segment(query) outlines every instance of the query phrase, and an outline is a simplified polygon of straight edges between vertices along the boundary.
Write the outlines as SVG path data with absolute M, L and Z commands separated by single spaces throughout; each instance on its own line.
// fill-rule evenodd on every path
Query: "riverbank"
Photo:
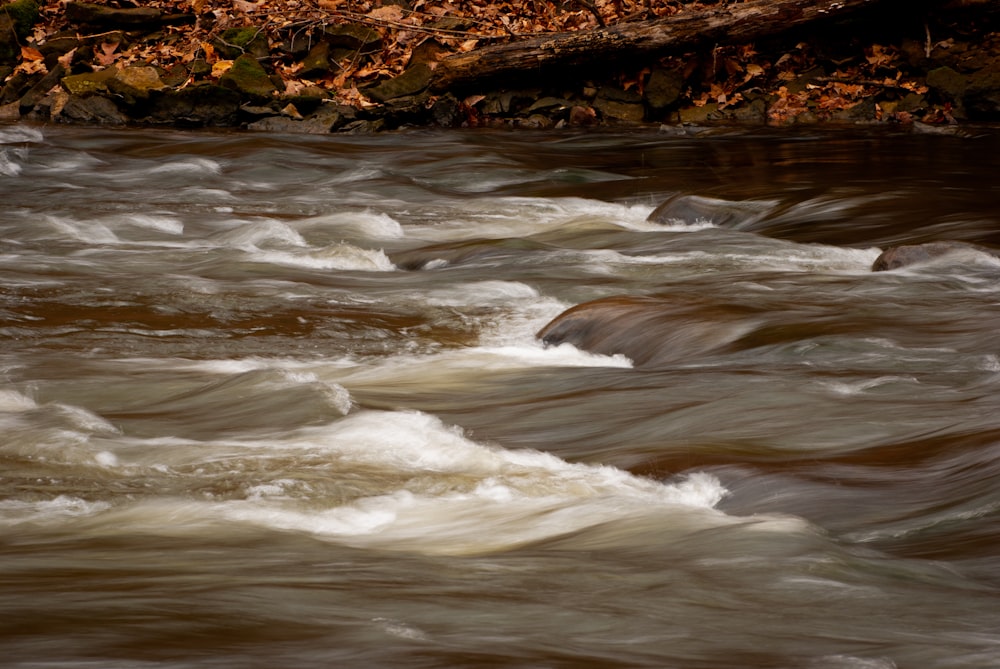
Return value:
M 750 43 L 704 45 L 663 56 L 625 57 L 563 71 L 456 85 L 445 89 L 435 86 L 435 74 L 445 59 L 540 35 L 556 35 L 660 19 L 723 15 L 728 7 L 697 3 L 586 3 L 524 7 L 498 3 L 390 0 L 361 2 L 281 0 L 224 3 L 207 0 L 152 1 L 141 5 L 13 1 L 0 14 L 0 120 L 127 126 L 227 127 L 298 133 L 369 132 L 411 126 L 468 127 L 529 127 L 744 124 L 777 126 L 821 123 L 888 124 L 947 130 L 969 122 L 1000 122 L 1000 22 L 987 4 L 975 2 L 930 3 L 927 10 L 872 13 L 778 34 Z

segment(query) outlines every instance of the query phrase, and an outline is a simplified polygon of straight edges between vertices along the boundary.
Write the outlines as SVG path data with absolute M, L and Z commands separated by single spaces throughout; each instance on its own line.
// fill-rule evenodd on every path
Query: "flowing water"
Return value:
M 949 137 L 860 131 L 663 134 L 406 133 L 352 138 L 12 126 L 0 126 L 0 653 L 4 667 L 576 667 L 897 669 L 1000 668 L 1000 259 L 976 251 L 887 272 L 869 271 L 880 250 L 891 244 L 948 238 L 1000 245 L 1000 133 Z M 545 348 L 533 335 L 573 304 L 611 295 L 656 296 L 655 357 L 588 353 L 567 344 Z M 666 200 L 672 204 L 662 223 L 646 217 Z

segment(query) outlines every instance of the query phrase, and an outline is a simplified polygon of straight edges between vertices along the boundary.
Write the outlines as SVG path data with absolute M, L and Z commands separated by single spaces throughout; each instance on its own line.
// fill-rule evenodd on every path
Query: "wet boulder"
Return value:
M 736 305 L 695 302 L 655 296 L 612 296 L 583 303 L 566 310 L 542 328 L 536 335 L 546 346 L 556 346 L 568 343 L 581 350 L 602 355 L 623 355 L 640 367 L 656 366 L 718 351 L 740 348 L 737 343 L 761 324 L 761 315 L 751 308 Z
M 936 241 L 919 244 L 894 246 L 888 248 L 879 255 L 872 265 L 872 271 L 889 271 L 916 264 L 931 262 L 936 259 L 952 256 L 957 260 L 962 260 L 968 258 L 981 259 L 985 256 L 994 257 L 1000 257 L 1000 252 L 990 248 L 965 242 L 955 241 Z

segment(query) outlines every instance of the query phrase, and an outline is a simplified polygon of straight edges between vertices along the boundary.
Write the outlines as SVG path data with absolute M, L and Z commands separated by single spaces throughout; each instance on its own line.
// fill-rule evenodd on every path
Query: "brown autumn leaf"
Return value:
M 14 72 L 21 72 L 27 74 L 44 74 L 48 72 L 43 60 L 37 61 L 32 61 L 22 60 L 15 69 Z
M 41 52 L 34 48 L 29 46 L 22 46 L 20 50 L 22 59 L 28 61 L 41 61 L 45 59 Z
M 101 43 L 99 50 L 95 51 L 94 57 L 100 65 L 108 66 L 115 62 L 119 58 L 120 54 L 116 53 L 119 46 L 119 42 L 114 42 L 110 43 Z
M 193 48 L 191 51 L 192 61 L 195 57 L 198 49 L 200 49 L 204 54 L 205 61 L 211 64 L 217 61 L 218 58 L 215 47 L 210 43 L 202 41 L 198 46 L 198 48 Z
M 402 21 L 404 17 L 402 8 L 397 5 L 387 5 L 373 9 L 368 12 L 367 16 L 375 20 L 393 23 L 398 23 Z
M 65 68 L 68 69 L 71 67 L 72 62 L 78 48 L 73 48 L 73 49 L 64 54 L 57 59 L 57 62 Z
M 219 60 L 212 67 L 212 78 L 219 78 L 229 70 L 233 67 L 234 61 L 230 60 Z

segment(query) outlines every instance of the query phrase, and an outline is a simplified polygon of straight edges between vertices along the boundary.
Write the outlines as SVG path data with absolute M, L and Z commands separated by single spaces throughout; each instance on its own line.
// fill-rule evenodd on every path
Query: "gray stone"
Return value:
M 238 113 L 241 100 L 238 92 L 215 84 L 201 84 L 178 89 L 169 89 L 155 100 L 149 120 L 155 123 L 179 124 L 194 126 L 228 126 L 233 124 Z
M 87 96 L 70 95 L 56 115 L 54 120 L 66 122 L 102 125 L 113 125 L 118 126 L 125 125 L 129 119 L 111 100 L 106 97 L 93 95 Z
M 839 111 L 832 115 L 832 120 L 856 123 L 861 122 L 875 121 L 877 114 L 876 102 L 874 98 L 868 98 L 863 99 L 852 106 L 843 110 Z
M 921 244 L 893 246 L 888 248 L 879 255 L 872 265 L 872 272 L 889 271 L 916 264 L 926 263 L 945 256 L 952 256 L 955 261 L 973 260 L 985 256 L 997 257 L 999 252 L 993 249 L 970 243 L 957 241 L 935 241 Z
M 924 110 L 927 106 L 927 102 L 924 96 L 914 92 L 910 92 L 900 101 L 896 109 L 900 112 L 914 112 Z
M 417 95 L 428 88 L 432 75 L 432 71 L 428 65 L 420 63 L 410 67 L 398 76 L 366 89 L 362 92 L 369 98 L 384 103 L 390 100 Z
M 593 103 L 593 108 L 599 112 L 604 118 L 629 122 L 642 122 L 645 117 L 645 107 L 639 94 L 633 91 L 626 91 L 611 87 L 605 87 L 600 90 Z
M 262 28 L 252 26 L 248 27 L 227 29 L 212 42 L 215 47 L 222 56 L 228 59 L 235 59 L 243 55 L 250 55 L 256 58 L 265 58 L 271 53 L 267 37 Z
M 37 83 L 28 90 L 22 97 L 19 102 L 22 112 L 27 111 L 32 109 L 47 95 L 49 91 L 57 85 L 65 72 L 65 68 L 61 64 L 57 64 L 54 68 Z
M 302 62 L 301 76 L 307 78 L 328 73 L 330 70 L 330 45 L 326 42 L 320 42 L 314 45 Z
M 378 32 L 366 25 L 350 23 L 325 27 L 324 32 L 324 39 L 333 47 L 337 47 L 361 53 L 369 53 L 380 50 L 382 45 L 382 39 Z
M 740 123 L 763 124 L 767 122 L 767 107 L 764 98 L 758 98 L 748 103 L 738 106 L 731 113 L 731 118 Z
M 465 116 L 458 101 L 452 94 L 448 93 L 438 98 L 431 107 L 430 113 L 432 122 L 438 126 L 447 128 L 460 127 L 465 120 Z
M 295 119 L 284 116 L 271 116 L 256 121 L 247 125 L 247 130 L 276 133 L 303 134 L 327 134 L 331 132 L 332 123 L 316 119 Z
M 18 100 L 34 85 L 43 78 L 43 75 L 36 73 L 30 75 L 22 71 L 17 71 L 7 77 L 6 82 L 0 90 L 0 104 L 6 104 Z
M 527 112 L 533 112 L 542 111 L 551 113 L 560 111 L 571 108 L 572 103 L 562 98 L 550 97 L 545 97 L 538 100 L 528 107 Z
M 16 121 L 21 117 L 20 102 L 16 101 L 4 105 L 0 105 L 0 121 Z
M 196 17 L 191 14 L 168 14 L 157 8 L 149 7 L 140 7 L 120 9 L 100 4 L 80 2 L 67 2 L 65 10 L 65 17 L 72 25 L 110 28 L 119 27 L 123 29 L 145 27 L 158 27 L 166 24 L 177 23 L 193 23 Z
M 966 77 L 950 67 L 945 66 L 930 71 L 927 75 L 926 82 L 929 88 L 940 94 L 946 99 L 952 101 L 959 101 L 964 94 L 969 82 Z
M 718 121 L 723 118 L 716 103 L 709 103 L 700 107 L 694 106 L 683 108 L 679 110 L 679 121 L 683 124 L 700 125 L 709 122 Z
M 674 70 L 657 69 L 652 72 L 645 88 L 645 98 L 647 103 L 653 111 L 661 112 L 676 104 L 683 92 L 684 78 L 682 73 Z
M 1000 58 L 994 64 L 988 65 L 971 75 L 968 79 L 968 84 L 963 101 L 965 109 L 968 115 L 975 120 L 992 121 L 1000 119 L 1000 73 L 997 69 L 1000 65 Z
M 809 85 L 814 83 L 821 77 L 826 76 L 826 71 L 821 67 L 816 66 L 810 69 L 785 84 L 786 89 L 788 93 L 795 94 L 806 90 Z
M 639 93 L 633 90 L 626 90 L 611 86 L 607 86 L 600 89 L 596 97 L 600 99 L 631 104 L 642 103 L 642 97 Z

